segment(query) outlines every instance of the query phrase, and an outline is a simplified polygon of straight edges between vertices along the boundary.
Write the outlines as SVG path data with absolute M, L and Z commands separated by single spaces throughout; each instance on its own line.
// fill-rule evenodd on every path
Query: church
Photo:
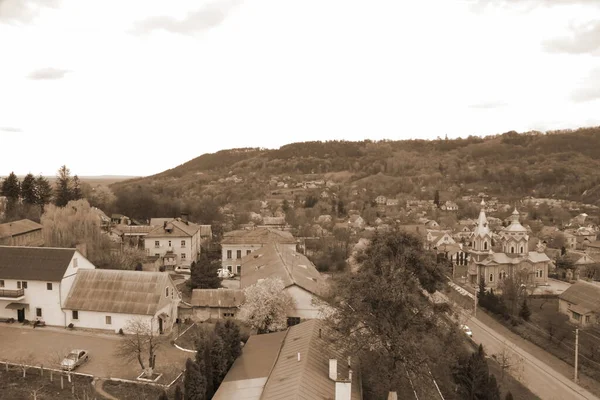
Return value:
M 495 252 L 492 248 L 492 236 L 484 209 L 485 204 L 482 200 L 482 208 L 479 215 L 476 227 L 471 238 L 472 245 L 468 267 L 469 282 L 473 285 L 478 285 L 480 279 L 484 276 L 486 287 L 491 288 L 497 288 L 504 278 L 514 276 L 518 273 L 523 273 L 527 278 L 527 285 L 537 286 L 546 284 L 548 279 L 548 271 L 550 260 L 544 252 L 543 244 L 539 243 L 535 251 L 529 251 L 529 236 L 527 230 L 519 221 L 519 212 L 515 209 L 510 217 L 510 224 L 499 232 L 501 248 L 501 252 Z

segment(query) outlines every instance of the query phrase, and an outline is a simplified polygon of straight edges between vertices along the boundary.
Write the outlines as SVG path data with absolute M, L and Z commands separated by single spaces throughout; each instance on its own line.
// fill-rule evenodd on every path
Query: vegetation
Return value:
M 287 328 L 287 316 L 294 303 L 293 299 L 288 292 L 284 291 L 285 287 L 283 281 L 279 278 L 269 278 L 258 282 L 251 286 L 244 289 L 245 301 L 238 314 L 238 319 L 257 331 L 259 334 L 279 331 Z
M 154 370 L 156 363 L 156 351 L 164 342 L 164 338 L 154 331 L 152 325 L 140 319 L 137 318 L 128 320 L 125 331 L 129 334 L 121 338 L 116 354 L 126 360 L 134 360 L 138 362 L 145 376 L 149 378 L 153 378 Z
M 482 345 L 480 344 L 477 351 L 470 355 L 470 357 L 460 359 L 457 366 L 454 368 L 453 375 L 455 381 L 457 385 L 457 390 L 462 399 L 479 400 L 500 400 L 500 394 L 498 385 L 495 376 L 489 373 L 489 368 L 487 363 Z
M 218 278 L 217 271 L 221 266 L 219 259 L 211 259 L 206 252 L 201 252 L 200 258 L 197 262 L 193 262 L 191 266 L 191 276 L 189 282 L 191 289 L 206 289 L 221 288 L 221 278 Z

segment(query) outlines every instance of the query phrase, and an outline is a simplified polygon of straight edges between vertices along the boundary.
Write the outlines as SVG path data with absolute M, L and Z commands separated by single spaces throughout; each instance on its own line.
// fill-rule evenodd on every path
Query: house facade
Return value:
M 190 222 L 184 219 L 179 218 L 169 221 L 164 220 L 162 225 L 156 226 L 145 236 L 144 245 L 147 256 L 158 256 L 163 260 L 163 264 L 167 266 L 189 266 L 198 260 L 201 250 L 201 226 Z
M 0 245 L 17 246 L 43 246 L 44 242 L 42 234 L 42 225 L 28 219 L 20 220 L 2 224 L 0 224 Z
M 156 333 L 161 334 L 170 332 L 178 316 L 178 308 L 181 298 L 174 283 L 167 272 L 151 272 L 116 270 L 97 270 L 82 271 L 78 274 L 66 299 L 64 307 L 66 316 L 66 325 L 71 323 L 76 327 L 117 332 L 121 329 L 126 333 L 130 333 L 127 328 L 130 321 L 137 320 L 144 322 Z
M 258 228 L 250 230 L 238 230 L 225 233 L 224 237 L 221 243 L 222 251 L 222 267 L 237 274 L 241 274 L 242 264 L 242 258 L 263 247 L 270 244 L 276 243 L 293 250 L 296 250 L 296 240 L 290 232 L 267 228 Z
M 203 321 L 211 319 L 224 319 L 236 317 L 240 307 L 246 298 L 242 289 L 230 289 L 220 288 L 218 289 L 193 289 L 190 303 L 192 307 L 192 311 L 191 315 L 194 320 Z
M 600 320 L 600 286 L 593 283 L 589 283 L 584 281 L 579 281 L 571 286 L 559 295 L 559 312 L 568 316 L 569 321 L 582 327 L 594 325 Z
M 0 318 L 6 319 L 13 318 L 21 323 L 25 320 L 33 321 L 37 319 L 45 321 L 46 325 L 67 326 L 66 317 L 62 309 L 68 294 L 79 272 L 96 268 L 82 254 L 75 249 L 0 246 Z

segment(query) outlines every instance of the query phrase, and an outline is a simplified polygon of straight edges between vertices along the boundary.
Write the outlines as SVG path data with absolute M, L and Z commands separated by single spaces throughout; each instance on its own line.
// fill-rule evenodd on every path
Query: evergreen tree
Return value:
M 439 209 L 440 205 L 440 197 L 439 192 L 437 189 L 434 194 L 434 203 Z
M 37 198 L 37 194 L 36 179 L 30 172 L 24 178 L 21 184 L 21 195 L 23 199 L 23 202 L 29 205 L 33 205 L 38 204 Z
M 163 390 L 161 394 L 159 395 L 158 400 L 169 400 L 168 396 L 166 392 L 166 391 Z
M 514 398 L 511 392 L 510 391 L 506 394 L 505 399 L 506 400 L 514 400 Z
M 175 388 L 175 397 L 173 397 L 173 400 L 183 400 L 183 393 L 181 390 L 181 386 L 177 385 Z
M 527 302 L 527 298 L 525 297 L 523 300 L 519 313 L 519 315 L 523 320 L 528 321 L 529 321 L 531 314 L 531 312 Z
M 215 334 L 223 339 L 226 351 L 225 356 L 227 360 L 227 369 L 231 368 L 236 359 L 241 355 L 241 335 L 239 326 L 233 321 L 228 319 L 224 322 L 218 321 L 215 327 Z
M 210 351 L 214 337 L 214 333 L 206 333 L 197 340 L 196 347 L 196 356 L 195 361 L 199 368 L 200 372 L 205 379 L 204 387 L 205 389 L 204 393 L 207 399 L 211 399 L 214 393 L 213 376 L 213 365 L 211 357 L 211 351 Z
M 454 380 L 457 385 L 457 390 L 461 398 L 476 400 L 499 400 L 499 389 L 494 377 L 490 375 L 489 370 L 482 345 L 480 344 L 479 349 L 468 358 L 459 360 L 458 366 L 454 368 L 453 375 Z
M 210 260 L 205 252 L 202 252 L 198 261 L 199 262 L 192 263 L 191 267 L 190 286 L 194 289 L 204 289 L 221 288 L 221 278 L 218 277 L 217 271 L 221 266 L 221 262 L 217 260 Z
M 174 396 L 174 400 L 183 400 L 184 398 L 181 388 L 179 385 L 177 385 L 175 391 Z
M 43 213 L 44 206 L 49 203 L 52 197 L 52 188 L 48 180 L 41 175 L 36 178 L 35 188 L 36 186 L 36 202 L 41 208 Z
M 211 363 L 213 384 L 212 386 L 214 391 L 216 391 L 227 373 L 228 369 L 228 362 L 226 345 L 224 341 L 220 336 L 216 335 L 213 340 L 209 349 L 210 353 L 210 359 Z
M 82 198 L 83 198 L 83 196 L 81 188 L 81 184 L 79 179 L 77 175 L 75 175 L 72 180 L 72 186 L 70 200 L 78 200 Z
M 72 198 L 72 179 L 70 175 L 70 171 L 64 164 L 58 171 L 55 192 L 55 205 L 59 207 L 65 207 Z
M 486 292 L 485 279 L 482 275 L 479 281 L 479 287 L 477 295 L 478 298 L 477 301 L 480 306 L 486 308 L 487 304 Z
M 210 399 L 206 395 L 206 378 L 202 372 L 204 368 L 204 361 L 201 360 L 202 366 L 188 358 L 186 362 L 186 367 L 184 377 L 184 387 L 185 393 L 184 400 L 201 400 Z
M 7 216 L 15 213 L 19 203 L 20 193 L 20 184 L 19 180 L 15 174 L 12 171 L 9 176 L 3 180 L 0 189 L 0 195 L 5 196 L 7 200 L 6 212 Z

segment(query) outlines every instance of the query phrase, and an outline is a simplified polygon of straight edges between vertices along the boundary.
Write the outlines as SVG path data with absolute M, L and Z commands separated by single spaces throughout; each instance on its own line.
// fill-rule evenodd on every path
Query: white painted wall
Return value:
M 140 318 L 149 324 L 153 316 L 141 316 L 129 314 L 99 312 L 91 311 L 78 311 L 78 320 L 72 319 L 72 310 L 65 310 L 67 317 L 67 325 L 71 323 L 77 328 L 98 329 L 113 331 L 118 334 L 120 328 L 126 332 L 126 326 L 129 320 L 136 318 Z M 111 316 L 111 324 L 106 324 L 106 316 Z
M 177 261 L 176 265 L 190 266 L 192 262 L 197 261 L 200 248 L 200 236 L 199 231 L 192 237 L 188 236 L 179 237 L 157 238 L 154 237 L 146 238 L 144 244 L 147 255 L 155 255 L 157 254 L 162 257 L 171 249 L 177 257 Z M 182 258 L 181 254 L 185 254 L 185 259 Z M 182 241 L 185 241 L 185 246 L 182 246 Z M 159 247 L 156 247 L 156 242 L 159 242 Z M 169 241 L 171 241 L 171 246 L 169 246 Z
M 242 266 L 241 258 L 237 258 L 237 251 L 240 250 L 242 258 L 246 256 L 248 251 L 251 253 L 259 249 L 268 244 L 268 243 L 263 244 L 222 244 L 222 268 L 229 268 L 233 272 L 238 274 L 242 273 L 240 271 L 236 270 L 236 266 Z M 290 249 L 296 251 L 296 243 L 290 244 L 282 244 L 281 246 L 286 246 Z M 231 258 L 228 258 L 227 253 L 229 249 L 231 252 Z
M 316 298 L 313 294 L 298 286 L 292 285 L 285 289 L 295 301 L 295 309 L 288 317 L 298 317 L 304 319 L 315 319 L 323 317 L 319 306 L 313 305 L 313 298 Z

